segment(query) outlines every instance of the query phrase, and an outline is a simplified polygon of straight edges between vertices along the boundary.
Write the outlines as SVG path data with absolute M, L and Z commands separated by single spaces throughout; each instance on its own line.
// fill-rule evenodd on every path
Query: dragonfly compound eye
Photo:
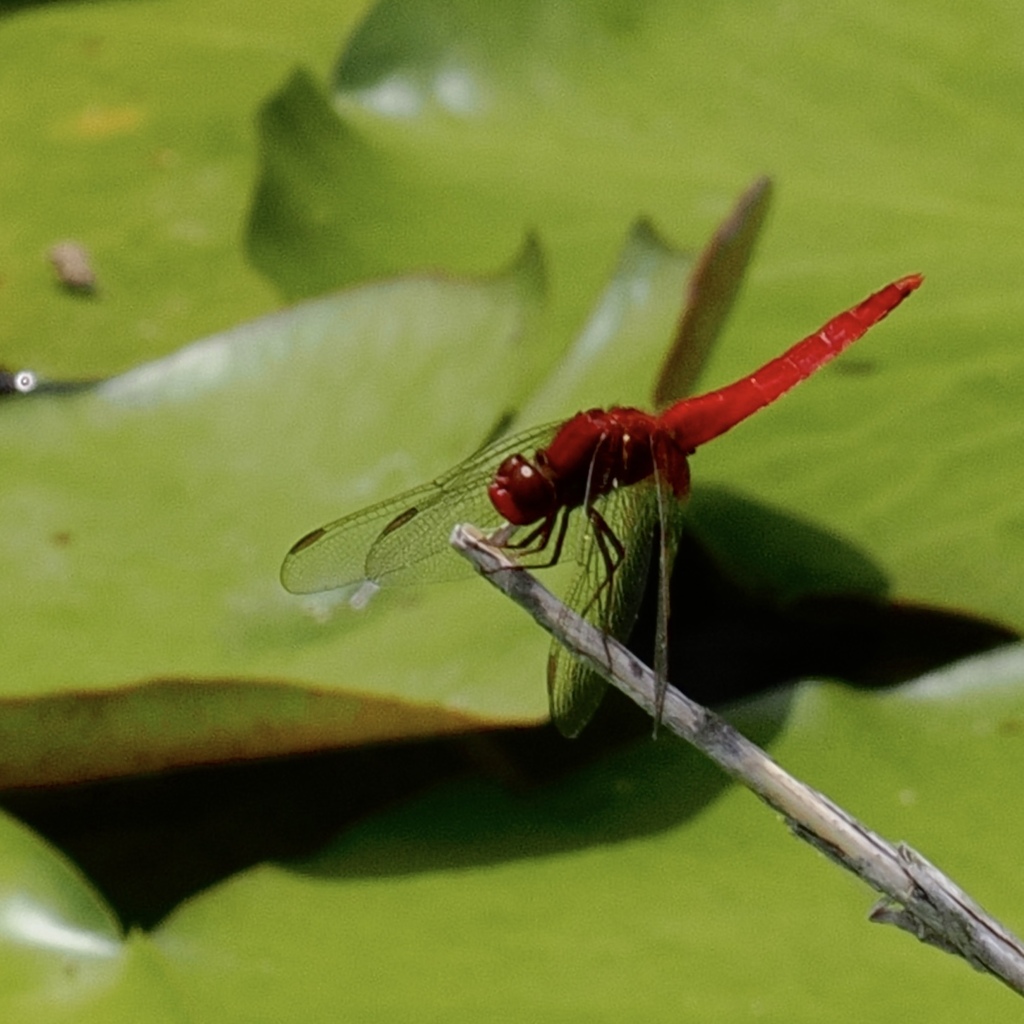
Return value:
M 499 467 L 488 489 L 490 500 L 500 515 L 510 523 L 517 526 L 529 525 L 549 516 L 557 507 L 557 495 L 555 487 L 550 478 L 523 456 L 518 454 L 505 459 Z

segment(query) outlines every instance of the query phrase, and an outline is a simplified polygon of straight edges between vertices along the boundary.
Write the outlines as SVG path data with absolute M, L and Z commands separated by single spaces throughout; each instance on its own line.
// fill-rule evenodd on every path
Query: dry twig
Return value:
M 897 925 L 924 942 L 960 956 L 977 969 L 992 974 L 1024 996 L 1024 944 L 978 906 L 960 888 L 909 846 L 889 843 L 821 794 L 788 774 L 764 752 L 717 715 L 670 688 L 664 704 L 662 724 L 703 752 L 726 772 L 783 815 L 793 833 L 860 877 L 885 898 L 871 912 L 870 920 Z M 456 526 L 451 544 L 491 582 L 528 612 L 546 630 L 649 713 L 654 713 L 655 674 L 624 648 L 565 607 L 528 572 L 516 566 L 504 551 L 490 545 L 474 527 Z

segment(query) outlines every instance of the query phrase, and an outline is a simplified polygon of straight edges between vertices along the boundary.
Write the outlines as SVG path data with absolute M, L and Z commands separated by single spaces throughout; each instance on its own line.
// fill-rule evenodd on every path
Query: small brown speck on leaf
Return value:
M 47 254 L 60 284 L 69 291 L 82 294 L 95 294 L 97 282 L 88 251 L 80 243 L 68 240 L 57 243 L 50 247 Z

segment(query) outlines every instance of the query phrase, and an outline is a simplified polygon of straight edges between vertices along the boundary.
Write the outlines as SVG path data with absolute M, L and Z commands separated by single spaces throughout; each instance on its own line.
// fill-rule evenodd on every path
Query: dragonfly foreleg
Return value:
M 569 509 L 560 509 L 546 519 L 534 530 L 520 541 L 507 544 L 507 548 L 528 556 L 537 555 L 546 550 L 554 534 L 554 544 L 549 557 L 545 561 L 537 563 L 530 562 L 523 565 L 524 568 L 535 569 L 547 568 L 557 564 L 561 556 L 569 523 Z

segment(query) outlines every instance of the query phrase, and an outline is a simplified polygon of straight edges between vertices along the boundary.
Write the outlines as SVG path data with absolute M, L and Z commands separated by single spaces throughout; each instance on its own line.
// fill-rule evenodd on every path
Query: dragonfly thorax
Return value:
M 650 476 L 654 466 L 651 438 L 652 416 L 637 409 L 614 408 L 609 410 L 594 409 L 579 413 L 564 424 L 547 447 L 537 451 L 532 460 L 519 453 L 506 458 L 496 472 L 488 491 L 492 505 L 510 524 L 521 526 L 552 519 L 562 508 L 567 510 L 590 504 L 619 486 L 629 486 Z

